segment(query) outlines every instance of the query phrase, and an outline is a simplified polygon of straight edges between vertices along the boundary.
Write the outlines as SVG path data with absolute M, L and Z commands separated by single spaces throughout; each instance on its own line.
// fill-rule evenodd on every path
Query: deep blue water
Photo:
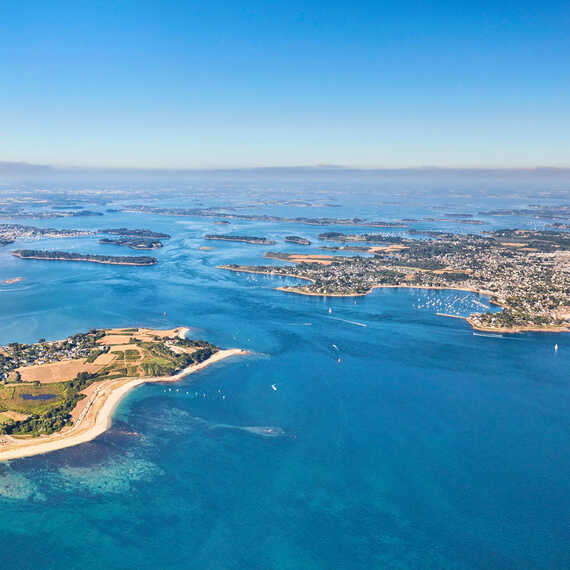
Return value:
M 440 309 L 466 314 L 489 300 L 468 293 L 382 289 L 359 299 L 322 299 L 275 292 L 279 279 L 229 273 L 214 268 L 219 262 L 261 263 L 264 249 L 297 250 L 289 244 L 266 249 L 242 244 L 203 242 L 202 234 L 243 230 L 245 225 L 215 226 L 214 220 L 169 218 L 111 213 L 105 219 L 43 220 L 41 225 L 63 227 L 146 227 L 174 234 L 162 250 L 153 252 L 161 263 L 145 268 L 24 261 L 12 258 L 6 248 L 0 251 L 0 280 L 23 275 L 23 282 L 0 288 L 0 343 L 54 339 L 93 327 L 190 325 L 192 336 L 253 351 L 253 355 L 220 363 L 171 387 L 146 385 L 131 393 L 119 406 L 112 429 L 91 443 L 51 454 L 0 465 L 0 559 L 3 568 L 97 568 L 328 569 L 332 568 L 471 569 L 562 569 L 570 566 L 570 508 L 569 399 L 570 341 L 569 335 L 528 334 L 499 337 L 476 336 L 463 321 L 435 316 Z M 278 238 L 292 234 L 314 238 L 322 227 L 248 224 L 247 233 Z M 44 242 L 41 247 L 126 255 L 132 251 L 98 245 L 95 238 Z M 268 437 L 244 428 L 269 426 L 285 430 L 281 437 Z M 415 213 L 395 206 L 377 213 L 385 219 Z M 295 215 L 324 215 L 320 212 L 295 211 Z M 325 215 L 343 215 L 336 207 Z

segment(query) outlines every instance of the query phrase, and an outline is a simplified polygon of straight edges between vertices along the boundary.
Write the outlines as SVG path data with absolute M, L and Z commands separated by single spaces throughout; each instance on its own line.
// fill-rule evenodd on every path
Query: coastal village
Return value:
M 493 303 L 503 306 L 502 312 L 473 313 L 468 320 L 475 328 L 495 330 L 526 329 L 570 330 L 570 238 L 567 233 L 555 231 L 504 230 L 484 235 L 451 234 L 443 232 L 431 232 L 430 239 L 421 240 L 378 234 L 353 235 L 336 233 L 327 235 L 326 239 L 343 243 L 365 243 L 367 247 L 357 246 L 357 250 L 368 255 L 311 257 L 305 262 L 302 255 L 295 256 L 296 265 L 247 266 L 231 264 L 220 267 L 229 270 L 295 277 L 310 282 L 302 285 L 279 287 L 281 291 L 310 295 L 339 296 L 365 295 L 377 287 L 411 287 L 465 289 L 489 295 Z M 333 248 L 340 252 L 352 250 L 350 246 Z M 266 254 L 271 257 L 279 258 L 279 254 Z M 287 255 L 281 260 L 289 261 Z

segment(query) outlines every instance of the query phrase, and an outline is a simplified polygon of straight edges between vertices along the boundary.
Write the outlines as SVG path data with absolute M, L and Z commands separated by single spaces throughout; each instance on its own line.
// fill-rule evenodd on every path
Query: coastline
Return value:
M 417 289 L 448 290 L 453 290 L 470 292 L 482 295 L 489 296 L 493 294 L 487 291 L 477 290 L 472 288 L 458 287 L 431 286 L 427 285 L 407 285 L 401 284 L 397 285 L 387 284 L 380 284 L 372 287 L 366 291 L 361 293 L 349 293 L 345 294 L 339 293 L 319 293 L 308 291 L 295 287 L 277 287 L 276 290 L 310 296 L 335 297 L 348 297 L 365 296 L 371 293 L 376 289 L 381 288 L 394 288 Z M 504 306 L 497 302 L 489 301 L 494 304 Z M 291 277 L 302 278 L 294 275 L 286 275 Z M 312 281 L 311 279 L 305 278 L 304 279 Z
M 437 313 L 438 316 L 454 318 L 465 320 L 471 327 L 472 329 L 483 332 L 513 334 L 527 332 L 559 333 L 570 332 L 570 326 L 558 325 L 539 327 L 535 325 L 510 327 L 485 327 L 477 324 L 471 318 L 458 315 L 453 315 L 442 313 Z M 316 293 L 292 287 L 277 287 L 276 290 L 296 294 L 309 296 L 332 297 L 359 297 L 369 295 L 374 289 L 381 288 L 429 289 L 438 290 L 450 290 L 465 291 L 488 296 L 492 293 L 469 288 L 433 286 L 387 285 L 377 285 L 363 293 L 339 294 L 328 294 Z M 490 300 L 491 303 L 504 308 L 506 306 L 499 302 Z
M 566 326 L 557 326 L 555 325 L 551 326 L 539 327 L 535 325 L 509 327 L 495 328 L 482 326 L 475 323 L 468 317 L 463 317 L 466 322 L 475 330 L 483 332 L 512 334 L 526 332 L 557 333 L 570 332 L 570 327 Z
M 230 267 L 226 265 L 219 265 L 215 268 L 241 273 L 247 273 L 264 275 L 271 276 L 288 277 L 314 282 L 311 278 L 298 276 L 291 274 L 286 274 L 274 272 L 263 271 L 246 269 L 236 268 Z M 304 294 L 310 294 L 308 293 L 301 293 Z M 275 288 L 278 290 L 280 288 Z
M 84 405 L 76 423 L 60 432 L 31 439 L 20 439 L 4 436 L 0 436 L 6 443 L 0 447 L 0 462 L 43 454 L 74 446 L 91 441 L 103 433 L 111 426 L 113 413 L 120 402 L 131 390 L 144 383 L 172 383 L 229 357 L 249 354 L 246 350 L 233 348 L 218 351 L 205 361 L 189 366 L 173 376 L 165 377 L 127 378 L 103 382 L 96 389 Z

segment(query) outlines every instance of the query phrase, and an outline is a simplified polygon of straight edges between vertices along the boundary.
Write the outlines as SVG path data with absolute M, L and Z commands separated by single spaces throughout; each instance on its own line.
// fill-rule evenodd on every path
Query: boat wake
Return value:
M 367 324 L 355 321 L 348 320 L 336 317 L 330 317 L 328 318 L 332 319 L 350 324 L 357 326 L 363 327 L 367 327 Z
M 194 417 L 193 420 L 208 430 L 227 430 L 242 431 L 263 437 L 269 438 L 282 437 L 288 435 L 283 428 L 275 426 L 243 426 L 219 423 L 211 423 L 199 417 Z
M 492 333 L 481 333 L 474 332 L 472 333 L 475 337 L 476 336 L 491 338 L 505 338 L 502 334 Z

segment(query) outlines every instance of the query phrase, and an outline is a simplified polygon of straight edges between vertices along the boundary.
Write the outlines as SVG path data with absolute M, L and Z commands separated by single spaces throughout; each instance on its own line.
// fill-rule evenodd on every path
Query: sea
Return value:
M 126 248 L 99 245 L 97 236 L 36 241 L 21 240 L 0 249 L 0 281 L 23 276 L 22 282 L 0 286 L 0 344 L 58 339 L 96 327 L 190 327 L 189 336 L 251 352 L 216 364 L 173 385 L 144 385 L 131 392 L 116 409 L 110 430 L 89 443 L 45 455 L 0 463 L 0 565 L 12 569 L 336 569 L 568 569 L 570 565 L 570 334 L 476 335 L 463 320 L 437 316 L 440 312 L 465 315 L 489 306 L 489 298 L 466 292 L 383 288 L 359 298 L 322 298 L 283 293 L 274 289 L 294 279 L 235 273 L 216 268 L 223 263 L 253 264 L 278 263 L 261 257 L 266 250 L 323 253 L 317 235 L 324 231 L 399 233 L 403 230 L 233 220 L 221 226 L 215 218 L 128 213 L 120 209 L 132 203 L 171 208 L 224 206 L 236 212 L 295 217 L 361 217 L 386 220 L 420 218 L 419 228 L 476 233 L 503 227 L 545 227 L 549 221 L 530 217 L 479 215 L 488 209 L 568 202 L 568 183 L 504 179 L 416 180 L 204 180 L 176 182 L 22 184 L 21 188 L 56 192 L 93 191 L 93 206 L 105 216 L 32 220 L 8 219 L 1 222 L 63 228 L 146 228 L 171 234 L 163 248 L 150 253 L 160 260 L 155 267 L 136 267 L 20 260 L 9 254 L 15 248 L 55 249 L 112 255 L 136 255 Z M 203 240 L 208 232 L 265 236 L 278 242 L 273 247 Z M 485 223 L 479 226 L 439 221 L 449 212 L 468 212 Z M 300 235 L 313 241 L 307 248 L 283 242 L 285 235 Z

